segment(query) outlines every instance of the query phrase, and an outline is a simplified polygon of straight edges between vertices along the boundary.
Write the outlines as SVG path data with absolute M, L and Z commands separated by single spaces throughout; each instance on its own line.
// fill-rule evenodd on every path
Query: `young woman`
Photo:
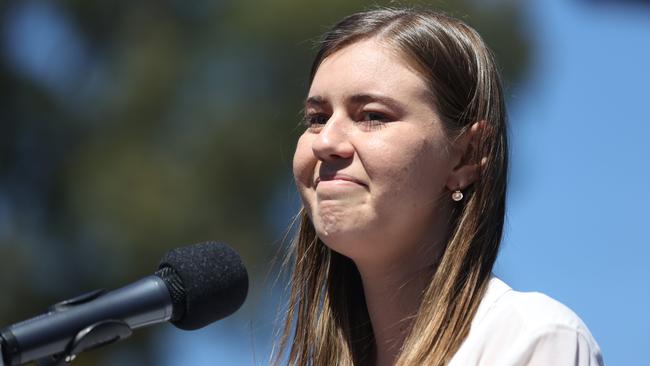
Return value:
M 383 9 L 348 15 L 325 35 L 311 70 L 311 83 L 305 105 L 305 129 L 296 146 L 293 169 L 303 204 L 299 233 L 292 247 L 294 259 L 290 301 L 281 348 L 287 348 L 290 365 L 602 365 L 599 348 L 584 324 L 569 309 L 540 293 L 517 293 L 491 274 L 501 238 L 505 210 L 507 157 L 505 105 L 499 75 L 489 50 L 475 31 L 458 20 L 428 11 L 404 9 Z

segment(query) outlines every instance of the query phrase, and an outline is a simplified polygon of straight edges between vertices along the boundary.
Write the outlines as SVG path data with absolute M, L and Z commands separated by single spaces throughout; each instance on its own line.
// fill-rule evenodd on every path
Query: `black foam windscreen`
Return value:
M 170 266 L 180 278 L 186 294 L 185 302 L 180 302 L 177 306 L 184 306 L 183 310 L 173 312 L 183 315 L 178 319 L 173 319 L 172 323 L 179 328 L 186 330 L 198 329 L 233 313 L 243 304 L 248 292 L 248 275 L 240 257 L 236 252 L 225 244 L 214 242 L 206 242 L 174 249 L 165 254 L 159 263 L 159 270 Z

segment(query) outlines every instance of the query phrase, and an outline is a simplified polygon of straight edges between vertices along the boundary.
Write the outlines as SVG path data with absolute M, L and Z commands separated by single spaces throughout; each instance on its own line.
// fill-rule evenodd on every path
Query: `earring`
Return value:
M 459 190 L 461 189 L 458 189 L 452 193 L 452 200 L 456 202 L 461 201 L 463 198 L 463 193 Z

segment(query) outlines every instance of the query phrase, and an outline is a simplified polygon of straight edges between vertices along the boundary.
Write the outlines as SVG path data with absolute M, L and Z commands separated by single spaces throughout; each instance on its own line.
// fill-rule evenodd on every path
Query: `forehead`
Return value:
M 326 99 L 363 93 L 374 93 L 388 95 L 394 98 L 415 101 L 430 101 L 431 96 L 426 82 L 403 58 L 398 56 L 397 52 L 384 43 L 375 39 L 368 39 L 351 44 L 331 54 L 322 61 L 316 72 L 309 91 L 309 96 L 318 96 Z

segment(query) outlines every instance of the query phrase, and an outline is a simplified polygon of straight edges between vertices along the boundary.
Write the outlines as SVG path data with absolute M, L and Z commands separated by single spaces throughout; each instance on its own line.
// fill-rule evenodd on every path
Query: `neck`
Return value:
M 406 338 L 409 334 L 423 295 L 433 273 L 432 264 L 417 259 L 408 265 L 374 265 L 357 263 L 357 267 L 361 276 L 367 307 L 375 338 L 376 350 L 376 366 L 386 366 L 393 365 L 399 354 Z

